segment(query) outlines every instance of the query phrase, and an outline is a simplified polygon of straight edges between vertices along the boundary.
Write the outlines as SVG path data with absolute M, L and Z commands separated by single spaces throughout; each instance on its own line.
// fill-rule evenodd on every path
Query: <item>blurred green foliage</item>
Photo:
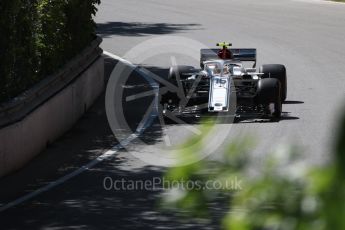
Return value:
M 174 188 L 169 187 L 162 199 L 161 206 L 177 212 L 181 212 L 189 217 L 204 218 L 210 218 L 209 205 L 217 196 L 226 195 L 229 209 L 221 224 L 223 229 L 240 230 L 263 229 L 288 230 L 313 230 L 345 229 L 345 116 L 337 138 L 332 160 L 321 166 L 315 166 L 311 167 L 303 161 L 300 149 L 295 147 L 278 147 L 268 158 L 256 174 L 249 173 L 251 167 L 257 167 L 256 162 L 251 162 L 248 154 L 255 145 L 252 138 L 233 141 L 224 152 L 222 159 L 214 160 L 205 160 L 189 165 L 169 169 L 165 176 L 167 181 L 183 181 L 190 180 L 203 185 L 209 180 L 223 183 L 236 177 L 241 179 L 243 183 L 241 189 L 201 189 L 197 188 L 186 189 L 182 187 Z M 181 159 L 187 154 L 197 155 L 199 150 L 196 149 L 181 153 Z M 200 150 L 202 144 L 198 144 Z
M 96 5 L 100 4 L 100 0 L 1 0 L 0 6 L 0 102 L 6 101 L 17 95 L 49 74 L 53 73 L 90 43 L 95 38 L 95 24 L 92 17 L 97 13 Z

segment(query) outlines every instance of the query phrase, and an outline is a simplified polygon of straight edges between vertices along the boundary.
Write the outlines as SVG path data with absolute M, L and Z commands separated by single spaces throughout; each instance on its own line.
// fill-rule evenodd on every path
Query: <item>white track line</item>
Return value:
M 16 206 L 37 196 L 59 185 L 64 183 L 69 180 L 82 173 L 93 167 L 103 161 L 115 155 L 118 151 L 122 149 L 129 144 L 135 139 L 139 137 L 153 122 L 157 115 L 157 112 L 154 108 L 149 116 L 146 116 L 140 123 L 137 128 L 135 133 L 134 133 L 118 144 L 89 163 L 74 171 L 60 178 L 55 181 L 51 182 L 45 186 L 40 188 L 5 205 L 0 207 L 0 212 L 5 211 L 10 208 Z M 110 58 L 116 59 L 134 68 L 138 68 L 128 61 L 120 57 L 110 53 L 104 50 L 103 54 L 112 57 Z M 146 75 L 141 71 L 138 71 L 150 84 L 155 90 L 158 90 L 157 83 L 150 77 Z M 155 105 L 158 101 L 156 97 Z M 157 108 L 157 104 L 153 107 Z

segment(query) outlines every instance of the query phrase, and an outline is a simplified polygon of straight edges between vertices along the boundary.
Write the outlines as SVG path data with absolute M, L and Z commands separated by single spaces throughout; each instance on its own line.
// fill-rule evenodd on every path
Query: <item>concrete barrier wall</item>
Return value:
M 104 89 L 104 58 L 100 56 L 77 77 L 70 83 L 60 91 L 42 104 L 21 120 L 17 122 L 0 129 L 0 177 L 21 168 L 34 157 L 45 149 L 47 145 L 55 140 L 71 128 L 76 121 L 82 116 Z

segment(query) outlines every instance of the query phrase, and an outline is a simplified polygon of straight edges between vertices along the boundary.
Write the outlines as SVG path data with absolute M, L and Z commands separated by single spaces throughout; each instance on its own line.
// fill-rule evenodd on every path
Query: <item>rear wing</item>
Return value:
M 234 60 L 247 61 L 253 61 L 254 63 L 254 68 L 256 65 L 257 54 L 256 49 L 252 48 L 230 48 L 232 49 L 228 49 L 232 52 Z M 220 49 L 201 49 L 200 52 L 200 63 L 201 67 L 203 66 L 203 62 L 213 59 L 219 59 L 218 55 L 217 54 L 219 50 Z

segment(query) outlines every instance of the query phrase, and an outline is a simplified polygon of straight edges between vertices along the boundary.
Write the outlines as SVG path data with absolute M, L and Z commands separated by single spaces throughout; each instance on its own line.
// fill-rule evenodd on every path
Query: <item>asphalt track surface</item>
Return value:
M 220 130 L 230 130 L 227 139 L 249 136 L 256 138 L 258 144 L 252 154 L 252 160 L 258 164 L 266 159 L 267 154 L 276 146 L 296 144 L 303 149 L 306 165 L 322 163 L 328 159 L 331 151 L 332 136 L 335 132 L 339 115 L 345 96 L 345 85 L 344 81 L 345 65 L 344 59 L 345 55 L 345 5 L 318 1 L 268 0 L 259 1 L 251 0 L 233 1 L 227 0 L 206 1 L 202 0 L 176 1 L 154 0 L 103 0 L 96 18 L 99 35 L 103 37 L 102 49 L 119 56 L 124 56 L 136 46 L 156 38 L 163 39 L 168 36 L 177 36 L 189 39 L 211 47 L 218 41 L 231 41 L 235 47 L 254 47 L 258 49 L 258 66 L 267 63 L 281 63 L 286 65 L 288 73 L 288 92 L 287 101 L 283 106 L 283 119 L 279 122 L 266 122 L 244 121 L 233 125 L 225 123 L 215 125 Z M 180 143 L 188 134 L 188 124 L 169 124 L 163 130 L 155 124 L 142 135 L 141 140 L 130 143 L 134 150 L 120 150 L 113 157 L 102 162 L 81 174 L 50 190 L 5 211 L 0 213 L 1 229 L 159 229 L 163 228 L 188 229 L 214 229 L 224 210 L 219 206 L 214 207 L 213 223 L 204 226 L 199 223 L 176 224 L 177 217 L 169 214 L 159 213 L 155 207 L 160 190 L 149 191 L 145 190 L 135 191 L 108 191 L 103 188 L 103 179 L 108 176 L 114 179 L 141 180 L 160 177 L 164 169 L 143 161 L 133 156 L 132 151 L 143 152 L 159 155 L 165 143 L 166 136 L 171 136 L 171 142 Z M 0 204 L 4 205 L 49 183 L 85 165 L 118 143 L 109 127 L 104 106 L 104 95 L 102 95 L 91 109 L 71 131 L 51 146 L 28 166 L 14 174 L 0 180 Z M 162 77 L 166 76 L 168 67 L 174 60 L 179 64 L 198 65 L 197 59 L 173 53 L 163 46 L 161 55 L 156 55 L 137 63 L 129 58 L 128 60 L 140 65 Z M 126 120 L 132 131 L 136 129 L 153 97 L 149 96 L 129 103 L 124 110 Z M 147 91 L 149 87 L 147 81 L 136 74 L 131 74 L 127 81 L 125 94 L 130 95 Z M 108 78 L 117 61 L 106 56 L 106 74 Z M 253 170 L 260 174 L 260 166 Z M 217 157 L 217 150 L 210 157 Z

